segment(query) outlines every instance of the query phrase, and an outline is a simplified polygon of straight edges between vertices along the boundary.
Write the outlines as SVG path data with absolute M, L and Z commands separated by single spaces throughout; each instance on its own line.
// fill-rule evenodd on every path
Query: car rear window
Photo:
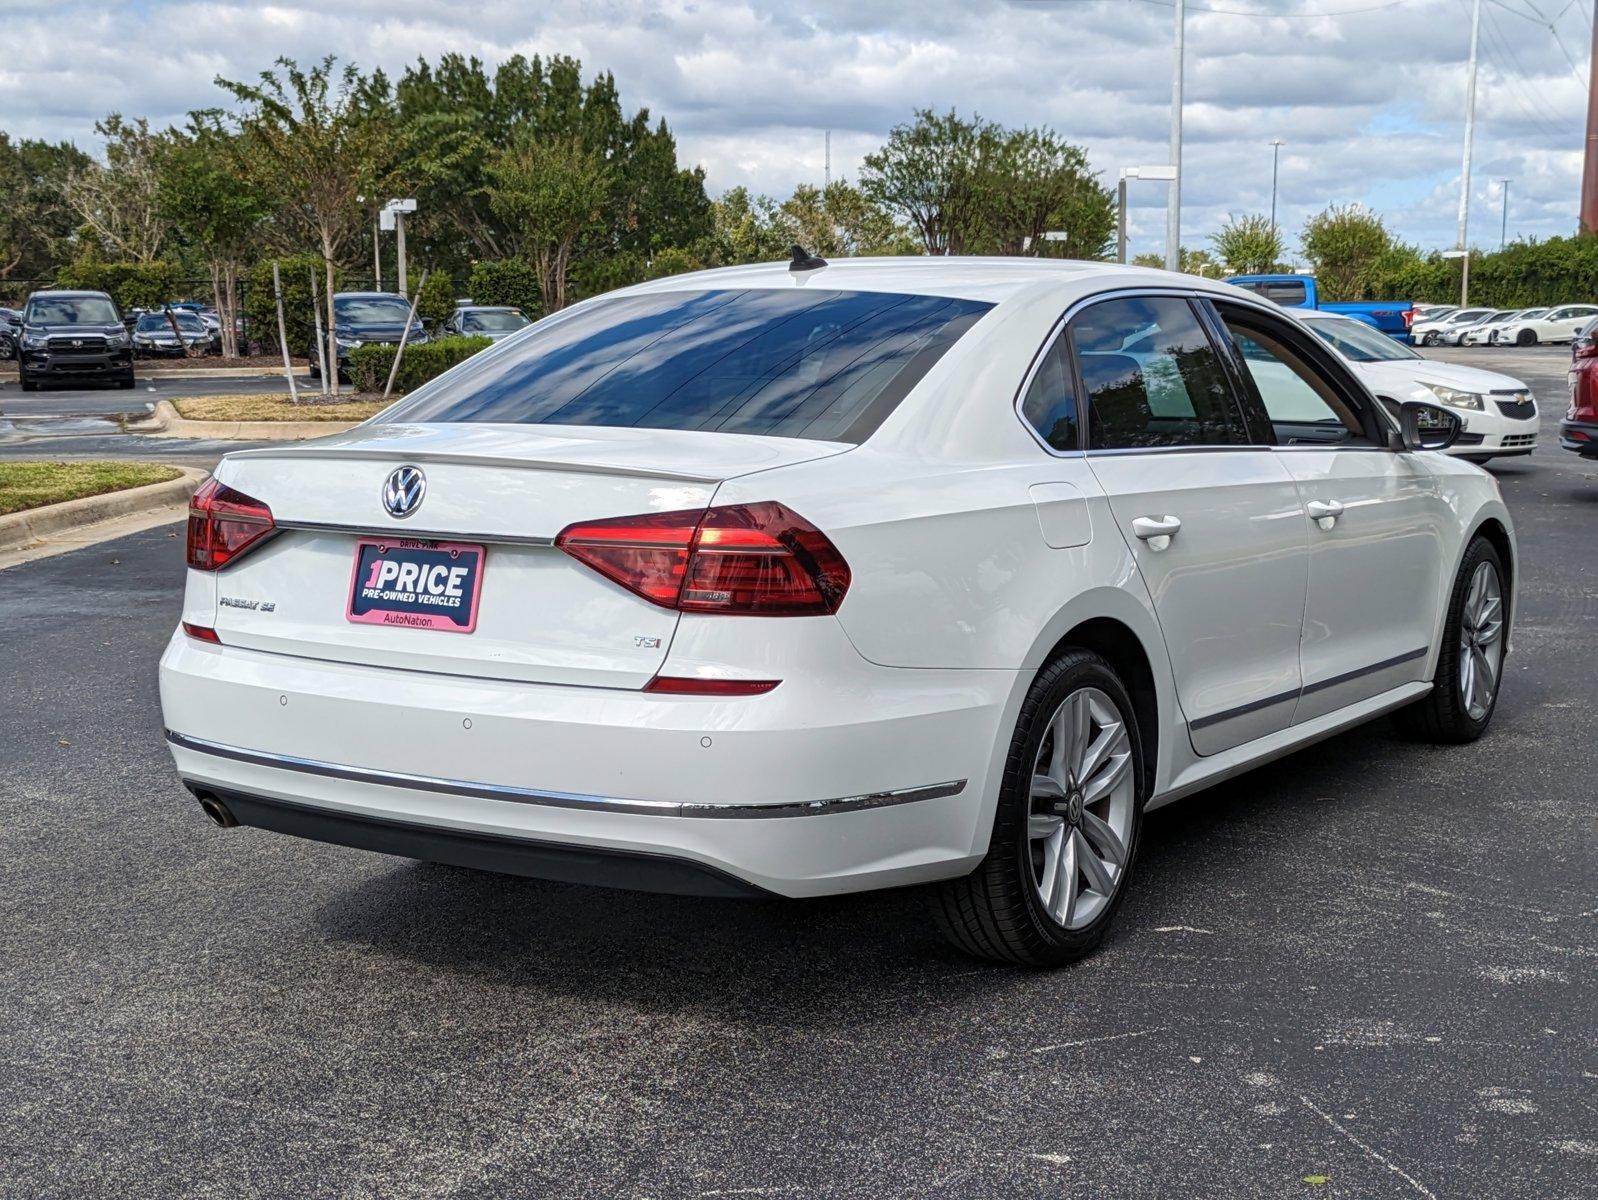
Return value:
M 933 296 L 804 288 L 647 293 L 604 300 L 546 321 L 503 351 L 486 352 L 420 390 L 384 415 L 384 422 L 480 422 L 614 426 L 720 431 L 841 441 L 863 441 L 941 356 L 991 305 L 984 302 Z

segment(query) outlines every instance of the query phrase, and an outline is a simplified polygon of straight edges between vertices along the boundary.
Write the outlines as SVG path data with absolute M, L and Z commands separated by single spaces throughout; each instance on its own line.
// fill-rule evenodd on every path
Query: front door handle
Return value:
M 1136 537 L 1148 543 L 1151 550 L 1161 551 L 1168 547 L 1172 538 L 1181 530 L 1181 520 L 1172 514 L 1158 517 L 1137 517 L 1132 522 L 1132 531 Z
M 1311 519 L 1315 520 L 1319 527 L 1324 530 L 1330 530 L 1334 526 L 1336 519 L 1344 513 L 1345 509 L 1343 504 L 1337 501 L 1311 500 L 1306 505 L 1306 512 Z

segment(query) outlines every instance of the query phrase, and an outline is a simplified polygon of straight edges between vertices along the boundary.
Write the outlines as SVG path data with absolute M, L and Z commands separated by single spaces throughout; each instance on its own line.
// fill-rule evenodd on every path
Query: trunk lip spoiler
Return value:
M 967 779 L 818 800 L 765 803 L 702 803 L 645 800 L 467 781 L 358 767 L 237 747 L 187 735 L 169 729 L 164 731 L 167 742 L 189 751 L 258 766 L 403 789 L 560 808 L 672 817 L 737 819 L 797 817 L 845 813 L 955 796 L 965 791 Z M 205 780 L 192 781 L 204 786 Z
M 676 471 L 654 467 L 640 467 L 539 457 L 535 455 L 492 454 L 431 450 L 393 445 L 356 447 L 303 445 L 291 448 L 272 447 L 234 452 L 226 457 L 230 460 L 307 459 L 380 460 L 386 462 L 413 462 L 490 467 L 546 469 L 574 473 L 698 483 L 718 483 L 730 477 L 722 473 Z
M 330 533 L 353 536 L 426 541 L 447 541 L 482 544 L 519 545 L 542 547 L 554 547 L 554 536 L 525 535 L 505 532 L 437 531 L 418 528 L 300 520 L 276 520 L 276 529 L 320 533 Z

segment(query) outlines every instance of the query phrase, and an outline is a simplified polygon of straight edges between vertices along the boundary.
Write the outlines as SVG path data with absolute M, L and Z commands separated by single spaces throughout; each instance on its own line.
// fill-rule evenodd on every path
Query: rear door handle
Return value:
M 1344 506 L 1341 502 L 1335 501 L 1311 500 L 1306 505 L 1306 512 L 1324 531 L 1332 528 L 1337 518 L 1341 516 L 1345 510 Z
M 1157 551 L 1167 549 L 1172 538 L 1181 530 L 1181 520 L 1172 514 L 1158 517 L 1137 517 L 1132 522 L 1132 531 L 1136 537 L 1148 543 L 1151 549 Z

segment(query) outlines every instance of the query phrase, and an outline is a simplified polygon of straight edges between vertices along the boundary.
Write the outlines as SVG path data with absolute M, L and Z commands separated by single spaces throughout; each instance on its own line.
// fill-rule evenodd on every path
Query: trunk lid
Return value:
M 721 433 L 623 428 L 480 424 L 424 425 L 379 424 L 301 445 L 232 454 L 216 470 L 220 481 L 267 504 L 280 531 L 270 541 L 218 572 L 214 625 L 225 644 L 340 662 L 533 682 L 639 689 L 658 672 L 676 628 L 679 614 L 633 595 L 552 546 L 554 536 L 576 521 L 707 507 L 724 479 L 846 452 L 847 444 Z M 481 545 L 484 549 L 474 632 L 357 623 L 348 618 L 358 543 L 362 538 Z M 389 515 L 382 497 L 390 473 L 400 466 L 419 467 L 427 479 L 421 501 L 404 520 Z

